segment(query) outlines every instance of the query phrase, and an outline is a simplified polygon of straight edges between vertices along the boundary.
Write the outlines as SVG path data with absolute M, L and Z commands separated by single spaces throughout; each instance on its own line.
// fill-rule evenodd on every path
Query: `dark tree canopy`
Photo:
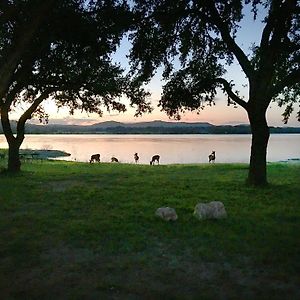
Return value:
M 131 16 L 127 6 L 116 1 L 53 1 L 11 1 L 2 1 L 0 9 L 1 13 L 0 60 L 2 82 L 6 79 L 8 84 L 1 83 L 1 100 L 6 103 L 11 94 L 12 101 L 27 100 L 31 103 L 37 95 L 50 95 L 57 101 L 58 105 L 66 105 L 72 109 L 81 109 L 91 112 L 97 112 L 101 114 L 100 104 L 114 109 L 125 110 L 124 104 L 113 101 L 123 93 L 130 97 L 132 104 L 137 104 L 138 114 L 148 109 L 141 100 L 144 92 L 124 75 L 119 65 L 112 65 L 110 56 L 116 49 L 124 33 L 130 24 Z M 9 77 L 6 70 L 11 72 Z M 16 93 L 19 97 L 15 98 Z
M 159 66 L 164 65 L 163 77 L 167 82 L 164 86 L 159 105 L 170 117 L 180 118 L 180 112 L 187 110 L 200 110 L 207 104 L 213 103 L 218 88 L 222 89 L 228 96 L 228 103 L 240 104 L 247 112 L 252 132 L 252 144 L 248 182 L 257 185 L 267 184 L 266 173 L 266 156 L 269 133 L 265 113 L 271 101 L 275 101 L 281 106 L 286 106 L 283 115 L 285 123 L 289 118 L 294 108 L 300 100 L 300 1 L 294 0 L 272 0 L 268 1 L 252 0 L 229 1 L 219 0 L 215 1 L 205 0 L 201 1 L 191 0 L 136 0 L 133 5 L 136 16 L 135 30 L 130 34 L 133 45 L 130 56 L 133 70 L 139 80 L 147 81 L 152 77 Z M 246 6 L 250 8 L 255 20 L 259 11 L 263 11 L 265 15 L 263 22 L 263 30 L 258 44 L 253 46 L 250 54 L 243 51 L 236 41 L 236 36 Z M 233 83 L 224 76 L 226 72 L 226 66 L 231 64 L 234 59 L 239 63 L 248 81 L 249 94 L 247 99 L 243 99 L 234 89 Z M 296 116 L 300 121 L 300 111 Z M 177 67 L 177 59 L 180 63 L 180 68 Z
M 164 79 L 168 81 L 163 90 L 160 106 L 172 117 L 179 117 L 180 111 L 201 109 L 206 102 L 212 102 L 216 93 L 216 88 L 220 87 L 227 93 L 230 100 L 245 107 L 246 103 L 234 92 L 231 82 L 227 82 L 223 76 L 226 72 L 226 66 L 232 63 L 234 58 L 239 62 L 250 84 L 254 85 L 256 80 L 266 81 L 269 87 L 265 105 L 270 101 L 276 101 L 281 105 L 287 105 L 284 115 L 286 120 L 290 115 L 293 105 L 299 101 L 300 61 L 300 43 L 299 38 L 300 6 L 299 1 L 294 0 L 282 1 L 194 1 L 137 1 L 135 1 L 135 11 L 139 18 L 136 26 L 136 30 L 131 36 L 133 43 L 131 58 L 134 68 L 141 80 L 147 80 L 153 76 L 156 69 L 161 65 L 165 65 Z M 239 29 L 239 23 L 244 16 L 243 12 L 246 5 L 251 6 L 253 18 L 257 17 L 258 10 L 264 10 L 266 14 L 263 33 L 260 44 L 253 46 L 252 53 L 249 57 L 234 40 Z M 181 61 L 180 71 L 173 65 L 176 57 Z M 297 116 L 300 121 L 299 111 Z
M 120 65 L 113 64 L 111 56 L 119 44 L 121 39 L 132 23 L 132 15 L 127 4 L 123 1 L 114 0 L 104 1 L 68 0 L 64 1 L 56 0 L 21 0 L 17 1 L 0 1 L 0 105 L 2 126 L 10 148 L 19 148 L 24 138 L 24 126 L 26 121 L 36 114 L 42 119 L 47 116 L 40 105 L 44 99 L 51 97 L 59 107 L 68 106 L 71 114 L 77 109 L 88 112 L 95 112 L 101 115 L 103 107 L 109 110 L 125 111 L 126 107 L 120 99 L 123 94 L 128 97 L 131 105 L 136 107 L 136 115 L 152 110 L 146 100 L 148 94 L 142 89 L 138 82 L 125 75 Z M 27 108 L 18 122 L 16 137 L 12 133 L 9 121 L 9 111 L 21 103 L 27 103 Z M 14 162 L 17 154 L 10 153 L 9 158 L 9 167 L 18 169 Z

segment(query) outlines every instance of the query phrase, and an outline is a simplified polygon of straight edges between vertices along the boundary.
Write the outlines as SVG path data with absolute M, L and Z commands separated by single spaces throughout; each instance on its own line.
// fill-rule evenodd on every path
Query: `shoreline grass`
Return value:
M 300 227 L 300 164 L 268 164 L 268 176 L 271 183 L 267 188 L 255 189 L 244 184 L 248 169 L 247 164 L 229 164 L 169 165 L 155 166 L 101 163 L 95 164 L 55 161 L 32 162 L 23 164 L 21 175 L 0 174 L 0 275 L 0 294 L 5 298 L 54 299 L 200 299 L 237 298 L 244 299 L 282 299 L 299 297 L 300 247 L 299 235 Z M 198 222 L 193 216 L 193 209 L 198 202 L 207 202 L 216 200 L 224 202 L 228 215 L 227 220 Z M 155 210 L 162 206 L 175 207 L 179 218 L 177 222 L 167 223 L 154 216 Z

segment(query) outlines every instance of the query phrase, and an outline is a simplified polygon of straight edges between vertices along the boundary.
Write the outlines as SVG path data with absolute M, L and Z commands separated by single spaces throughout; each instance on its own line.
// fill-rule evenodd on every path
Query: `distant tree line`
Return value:
M 99 128 L 92 126 L 68 125 L 48 125 L 44 126 L 31 124 L 26 124 L 26 132 L 29 134 L 93 134 L 97 133 L 101 134 L 251 134 L 251 127 L 248 125 L 237 125 L 233 126 L 229 125 L 223 125 L 217 126 L 213 125 L 204 127 L 200 126 L 199 127 L 191 126 L 179 126 L 173 127 L 159 126 L 155 127 L 151 126 L 145 127 L 115 126 L 116 127 Z M 270 127 L 270 133 L 300 133 L 300 127 Z M 12 127 L 13 132 L 16 132 L 16 122 Z M 3 133 L 2 128 L 0 124 L 0 133 Z

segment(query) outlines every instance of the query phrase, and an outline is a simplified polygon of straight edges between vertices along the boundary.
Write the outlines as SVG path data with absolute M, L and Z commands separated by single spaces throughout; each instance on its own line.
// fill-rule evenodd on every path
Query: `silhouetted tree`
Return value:
M 206 0 L 201 1 L 191 0 L 173 0 L 149 1 L 135 0 L 134 5 L 134 10 L 136 14 L 136 29 L 131 35 L 133 47 L 130 55 L 134 70 L 141 81 L 148 81 L 161 64 L 165 66 L 163 77 L 168 82 L 164 85 L 162 96 L 159 105 L 171 117 L 180 118 L 180 112 L 187 110 L 201 110 L 206 103 L 213 103 L 217 88 L 221 88 L 228 96 L 228 103 L 238 104 L 246 110 L 249 118 L 252 134 L 252 140 L 250 164 L 248 183 L 255 185 L 267 185 L 266 162 L 266 154 L 269 137 L 269 129 L 266 118 L 266 111 L 271 101 L 277 101 L 280 106 L 287 105 L 283 116 L 286 123 L 292 112 L 294 104 L 299 101 L 300 87 L 300 2 L 296 0 L 275 0 L 271 1 L 249 0 L 240 1 Z M 243 9 L 250 6 L 255 20 L 259 9 L 265 13 L 262 35 L 259 43 L 250 50 L 251 54 L 245 53 L 237 43 L 235 38 L 239 28 L 239 23 L 243 17 Z M 249 92 L 248 99 L 243 99 L 233 88 L 233 84 L 225 79 L 226 65 L 230 65 L 234 59 L 238 61 L 249 82 Z M 180 62 L 180 70 L 173 67 L 178 58 Z M 298 111 L 298 120 L 300 115 Z
M 47 120 L 47 115 L 40 105 L 44 99 L 51 98 L 55 101 L 58 107 L 67 106 L 72 114 L 76 109 L 102 114 L 101 107 L 105 107 L 109 110 L 125 111 L 127 107 L 118 99 L 125 94 L 130 100 L 132 105 L 137 107 L 136 114 L 151 110 L 146 100 L 147 93 L 135 82 L 130 80 L 129 75 L 123 75 L 123 69 L 111 62 L 111 55 L 116 49 L 123 35 L 127 31 L 132 19 L 131 14 L 125 2 L 114 0 L 105 1 L 79 0 L 49 0 L 45 1 L 37 0 L 20 0 L 18 1 L 1 1 L 0 6 L 0 106 L 2 127 L 9 146 L 8 170 L 14 172 L 20 171 L 19 149 L 24 139 L 24 130 L 26 121 L 36 115 L 42 120 Z M 17 123 L 17 134 L 13 134 L 9 118 L 9 112 L 21 104 L 27 106 Z

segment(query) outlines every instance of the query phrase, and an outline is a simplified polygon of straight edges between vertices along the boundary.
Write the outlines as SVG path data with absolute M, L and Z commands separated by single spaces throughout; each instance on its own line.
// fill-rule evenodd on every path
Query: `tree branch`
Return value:
M 49 96 L 50 92 L 48 90 L 47 92 L 43 92 L 32 104 L 22 115 L 19 120 L 17 124 L 17 137 L 15 137 L 19 140 L 24 138 L 25 128 L 25 124 L 27 120 L 31 118 L 32 115 L 38 107 L 43 101 L 45 99 Z
M 231 86 L 229 82 L 223 78 L 217 78 L 217 82 L 222 84 L 225 91 L 232 100 L 241 106 L 245 109 L 247 110 L 248 106 L 248 103 L 243 100 L 235 94 L 232 90 Z
M 212 16 L 212 22 L 216 25 L 219 30 L 224 41 L 227 45 L 229 50 L 234 54 L 242 68 L 244 72 L 251 82 L 253 80 L 254 72 L 254 70 L 250 62 L 245 54 L 241 48 L 236 44 L 235 40 L 231 37 L 230 32 L 230 31 L 227 25 L 222 19 L 220 16 L 218 11 L 213 1 L 207 0 L 209 1 L 205 1 L 205 5 L 209 10 Z
M 277 9 L 278 7 L 278 2 L 274 1 L 272 1 L 271 6 L 269 12 L 269 16 L 267 20 L 266 24 L 263 30 L 262 36 L 260 44 L 260 48 L 264 48 L 268 46 L 269 39 L 274 25 L 274 18 L 276 7 L 275 7 L 277 3 Z
M 263 31 L 260 46 L 260 52 L 259 69 L 258 71 L 260 79 L 271 84 L 275 74 L 275 66 L 280 60 L 283 53 L 291 54 L 297 51 L 297 44 L 290 40 L 288 34 L 292 24 L 292 17 L 296 10 L 296 0 L 287 0 L 285 1 L 272 1 L 266 25 Z
M 12 131 L 9 119 L 9 113 L 8 115 L 9 108 L 7 107 L 2 106 L 1 109 L 1 121 L 3 132 L 7 140 L 8 144 L 10 144 L 15 141 L 15 138 Z

